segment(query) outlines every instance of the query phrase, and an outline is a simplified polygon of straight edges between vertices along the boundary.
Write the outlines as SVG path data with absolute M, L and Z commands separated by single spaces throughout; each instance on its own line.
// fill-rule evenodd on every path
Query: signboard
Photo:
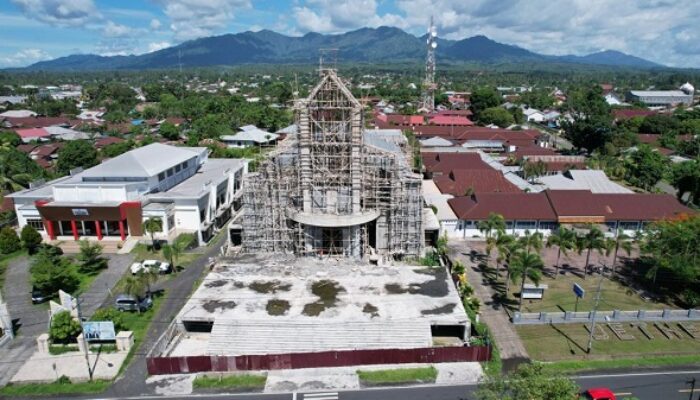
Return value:
M 111 321 L 88 321 L 83 323 L 83 335 L 86 341 L 90 342 L 93 341 L 103 341 L 116 340 L 116 336 L 115 332 L 114 323 Z
M 575 283 L 573 285 L 573 291 L 577 298 L 584 298 L 585 294 L 585 289 L 582 288 L 579 284 Z
M 89 214 L 87 209 L 80 208 L 78 209 L 71 209 L 73 215 L 76 216 L 88 216 Z

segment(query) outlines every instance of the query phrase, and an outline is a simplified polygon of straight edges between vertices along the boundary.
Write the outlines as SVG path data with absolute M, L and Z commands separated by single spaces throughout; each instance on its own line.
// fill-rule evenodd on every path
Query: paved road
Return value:
M 504 361 L 504 369 L 511 369 L 520 363 L 529 359 L 528 354 L 514 327 L 505 311 L 495 302 L 496 292 L 488 283 L 481 272 L 477 270 L 478 261 L 472 261 L 469 255 L 470 249 L 467 241 L 459 240 L 453 240 L 448 244 L 449 256 L 452 260 L 459 260 L 464 264 L 468 280 L 474 288 L 475 294 L 482 304 L 480 318 L 489 328 L 500 352 L 501 357 Z
M 146 360 L 146 354 L 154 345 L 157 340 L 168 327 L 168 322 L 173 320 L 191 295 L 194 285 L 202 275 L 208 263 L 208 258 L 219 255 L 220 249 L 226 241 L 226 235 L 220 235 L 216 242 L 207 247 L 205 253 L 186 268 L 170 279 L 154 286 L 154 290 L 165 290 L 165 298 L 153 320 L 160 322 L 151 324 L 144 341 L 136 351 L 136 354 L 125 371 L 106 392 L 105 396 L 109 397 L 122 398 L 154 393 L 155 385 L 147 385 L 145 381 L 147 377 Z
M 29 257 L 24 256 L 14 260 L 8 266 L 4 288 L 4 298 L 8 305 L 9 312 L 19 329 L 17 337 L 7 346 L 0 348 L 0 359 L 2 363 L 0 367 L 0 387 L 5 385 L 33 353 L 36 349 L 36 338 L 48 330 L 48 308 L 46 304 L 40 305 L 32 305 L 30 291 Z M 88 317 L 107 299 L 109 290 L 115 285 L 134 257 L 130 255 L 106 255 L 109 259 L 109 267 L 101 272 L 84 295 L 84 311 Z
M 429 386 L 398 388 L 384 388 L 344 391 L 305 392 L 273 394 L 222 394 L 179 396 L 123 396 L 117 398 L 123 400 L 134 399 L 164 399 L 181 400 L 196 398 L 202 400 L 218 400 L 223 398 L 239 400 L 471 400 L 475 399 L 473 394 L 476 389 L 475 385 L 458 385 L 456 386 Z M 575 377 L 576 382 L 584 389 L 595 387 L 609 387 L 618 395 L 618 399 L 623 399 L 627 397 L 635 397 L 640 400 L 697 400 L 700 396 L 700 368 L 689 370 L 675 370 L 656 372 L 650 371 L 635 373 L 622 373 L 606 375 L 590 375 Z M 696 390 L 690 399 L 690 385 L 686 382 L 693 377 L 697 379 Z M 100 396 L 106 400 L 118 400 L 114 397 Z

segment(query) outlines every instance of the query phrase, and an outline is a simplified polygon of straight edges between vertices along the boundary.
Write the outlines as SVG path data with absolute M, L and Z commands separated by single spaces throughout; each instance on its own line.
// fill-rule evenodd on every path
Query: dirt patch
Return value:
M 317 316 L 328 308 L 334 307 L 337 301 L 337 295 L 346 290 L 335 281 L 327 280 L 321 280 L 313 283 L 311 287 L 313 294 L 319 297 L 317 301 L 312 303 L 306 304 L 303 311 L 303 314 L 309 316 Z
M 266 309 L 269 315 L 274 316 L 278 316 L 285 315 L 290 308 L 290 304 L 288 301 L 279 299 L 272 299 L 267 302 Z
M 283 284 L 278 280 L 273 280 L 271 281 L 255 281 L 248 285 L 250 289 L 259 293 L 269 294 L 271 293 L 273 294 L 278 292 L 276 291 L 289 291 L 292 285 L 290 284 Z
M 222 279 L 220 280 L 209 281 L 204 284 L 205 287 L 210 288 L 214 288 L 221 287 L 227 284 L 228 281 Z
M 406 293 L 423 295 L 431 297 L 445 297 L 449 292 L 447 280 L 447 271 L 443 268 L 432 268 L 430 269 L 416 270 L 416 272 L 431 275 L 434 279 L 421 283 L 412 284 L 407 287 L 395 283 L 385 284 L 385 290 L 390 294 L 402 294 Z
M 203 303 L 202 308 L 211 313 L 215 312 L 217 309 L 226 310 L 235 308 L 237 304 L 233 301 L 210 300 Z
M 456 306 L 456 303 L 450 303 L 443 306 L 432 309 L 426 310 L 421 310 L 421 314 L 426 315 L 432 315 L 447 314 L 452 312 Z
M 369 303 L 366 303 L 363 308 L 363 313 L 370 314 L 372 318 L 377 317 L 379 316 L 378 309 L 377 307 Z

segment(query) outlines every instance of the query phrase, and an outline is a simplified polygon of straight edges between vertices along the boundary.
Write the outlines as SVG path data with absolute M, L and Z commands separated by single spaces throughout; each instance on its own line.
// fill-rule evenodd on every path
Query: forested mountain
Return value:
M 51 70 L 56 71 L 79 70 L 136 69 L 171 68 L 180 66 L 189 67 L 270 63 L 275 64 L 305 64 L 318 62 L 319 49 L 338 48 L 338 62 L 370 62 L 374 63 L 419 62 L 425 58 L 425 37 L 417 37 L 395 27 L 364 28 L 342 34 L 328 35 L 309 33 L 300 37 L 290 37 L 268 30 L 223 35 L 197 39 L 154 52 L 140 55 L 107 57 L 95 55 L 74 55 L 36 63 L 25 69 L 32 70 Z M 584 56 L 550 56 L 538 54 L 516 46 L 499 43 L 484 36 L 476 36 L 460 40 L 450 40 L 440 39 L 437 54 L 442 62 L 511 63 L 526 62 L 592 64 L 644 68 L 663 67 L 640 58 L 613 51 L 600 52 Z

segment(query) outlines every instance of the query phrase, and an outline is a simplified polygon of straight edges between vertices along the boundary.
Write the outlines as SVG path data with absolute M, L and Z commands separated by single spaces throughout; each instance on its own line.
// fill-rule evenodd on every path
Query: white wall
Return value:
M 127 191 L 125 186 L 106 186 L 81 184 L 73 186 L 53 186 L 53 197 L 56 202 L 78 202 L 82 203 L 119 202 L 128 201 Z

